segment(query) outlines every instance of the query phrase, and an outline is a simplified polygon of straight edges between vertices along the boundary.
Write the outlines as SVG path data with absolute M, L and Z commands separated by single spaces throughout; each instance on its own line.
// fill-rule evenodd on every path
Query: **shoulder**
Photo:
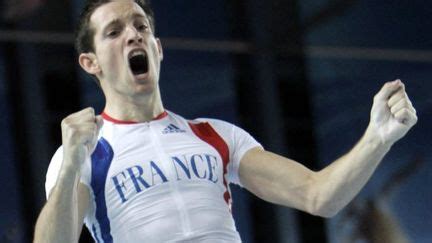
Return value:
M 207 127 L 207 129 L 211 129 L 221 136 L 226 139 L 232 139 L 233 134 L 236 130 L 236 126 L 231 123 L 219 119 L 209 118 L 198 118 L 193 120 L 189 121 L 189 125 L 193 128 L 195 126 Z
M 236 126 L 235 125 L 229 122 L 223 120 L 211 118 L 197 118 L 195 119 L 190 121 L 191 124 L 203 123 L 207 123 L 213 127 L 217 129 L 232 129 Z

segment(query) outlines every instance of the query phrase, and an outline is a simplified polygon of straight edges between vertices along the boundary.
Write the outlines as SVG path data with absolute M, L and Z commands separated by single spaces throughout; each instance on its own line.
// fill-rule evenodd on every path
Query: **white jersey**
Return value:
M 200 119 L 189 121 L 171 112 L 165 112 L 151 122 L 138 123 L 122 122 L 103 114 L 104 122 L 96 148 L 91 157 L 82 165 L 80 182 L 89 187 L 92 201 L 85 217 L 85 223 L 96 242 L 153 242 L 241 242 L 231 212 L 231 198 L 228 183 L 240 184 L 238 173 L 240 161 L 245 152 L 260 145 L 245 131 L 229 123 L 212 119 Z M 48 169 L 46 181 L 46 191 L 47 197 L 55 184 L 62 162 L 62 147 L 55 154 Z

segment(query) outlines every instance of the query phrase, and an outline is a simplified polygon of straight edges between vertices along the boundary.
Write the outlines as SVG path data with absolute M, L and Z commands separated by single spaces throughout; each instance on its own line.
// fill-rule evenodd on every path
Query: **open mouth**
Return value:
M 129 65 L 133 74 L 136 75 L 144 74 L 148 72 L 148 62 L 146 53 L 143 51 L 135 51 L 130 55 L 129 60 Z

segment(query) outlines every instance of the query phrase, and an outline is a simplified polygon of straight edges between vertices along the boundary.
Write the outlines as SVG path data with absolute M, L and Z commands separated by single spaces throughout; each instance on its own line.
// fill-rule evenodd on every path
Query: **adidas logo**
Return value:
M 163 134 L 174 133 L 183 133 L 186 131 L 182 129 L 181 129 L 178 127 L 172 124 L 168 125 L 162 132 Z

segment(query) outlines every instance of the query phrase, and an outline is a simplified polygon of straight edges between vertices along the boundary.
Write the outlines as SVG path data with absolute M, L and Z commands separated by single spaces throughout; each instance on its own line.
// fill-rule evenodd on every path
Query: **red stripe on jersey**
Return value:
M 116 119 L 110 116 L 104 111 L 101 115 L 105 120 L 118 124 L 136 124 L 139 122 L 133 121 L 128 121 Z M 151 120 L 159 120 L 165 118 L 169 114 L 165 111 L 163 112 Z
M 223 196 L 226 202 L 231 209 L 231 198 L 230 194 L 228 190 L 228 186 L 225 177 L 226 172 L 227 174 L 227 167 L 229 160 L 229 151 L 228 146 L 219 134 L 213 129 L 209 123 L 205 122 L 206 123 L 196 123 L 198 124 L 189 123 L 189 125 L 196 136 L 216 149 L 220 155 L 222 159 L 223 163 L 223 183 L 226 189 L 226 190 Z

